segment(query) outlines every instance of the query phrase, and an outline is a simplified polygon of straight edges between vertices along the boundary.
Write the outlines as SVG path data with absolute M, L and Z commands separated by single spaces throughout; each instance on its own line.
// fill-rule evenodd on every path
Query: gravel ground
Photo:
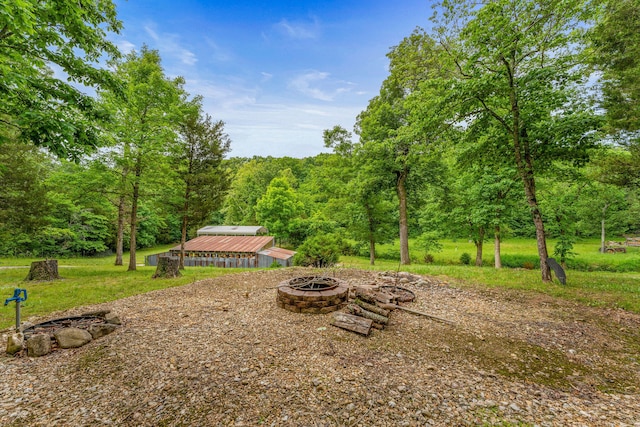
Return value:
M 620 310 L 593 308 L 533 293 L 456 287 L 427 276 L 420 285 L 406 285 L 418 298 L 407 306 L 454 321 L 454 326 L 397 310 L 390 315 L 390 326 L 364 337 L 330 326 L 331 315 L 291 313 L 275 306 L 276 286 L 285 279 L 312 274 L 303 268 L 240 273 L 88 307 L 82 307 L 42 319 L 76 315 L 88 310 L 109 309 L 121 316 L 124 325 L 114 333 L 75 350 L 59 350 L 42 358 L 0 358 L 0 424 L 14 426 L 258 426 L 444 426 L 479 425 L 600 426 L 640 426 L 640 316 Z M 373 273 L 354 270 L 337 270 L 330 273 L 354 285 L 370 283 L 377 279 Z

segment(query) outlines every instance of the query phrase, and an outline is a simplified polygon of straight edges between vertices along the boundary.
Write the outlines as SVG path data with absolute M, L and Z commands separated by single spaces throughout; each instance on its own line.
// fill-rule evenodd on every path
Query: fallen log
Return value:
M 377 323 L 384 325 L 388 325 L 388 317 L 383 316 L 366 310 L 359 306 L 354 304 L 349 304 L 346 308 L 351 314 L 369 319 Z
M 357 298 L 352 302 L 355 304 L 363 308 L 364 309 L 382 316 L 388 317 L 389 315 L 389 310 L 384 309 L 372 304 L 370 304 L 361 300 Z
M 356 288 L 355 293 L 355 297 L 369 304 L 390 303 L 393 301 L 393 296 L 385 292 L 380 291 L 379 289 L 375 290 L 368 291 L 363 289 Z
M 423 316 L 435 320 L 452 325 L 456 325 L 453 321 L 439 317 L 426 313 L 395 304 L 381 304 L 380 307 L 391 310 L 395 309 L 399 309 L 410 313 Z
M 372 325 L 373 321 L 372 320 L 356 316 L 342 312 L 333 312 L 333 320 L 331 321 L 331 325 L 367 336 L 369 335 Z

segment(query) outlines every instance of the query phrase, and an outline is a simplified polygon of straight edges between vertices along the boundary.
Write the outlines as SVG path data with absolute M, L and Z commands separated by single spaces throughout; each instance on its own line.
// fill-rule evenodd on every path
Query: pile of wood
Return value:
M 345 311 L 334 312 L 331 324 L 337 327 L 364 335 L 368 336 L 372 328 L 379 329 L 383 329 L 389 324 L 389 315 L 393 310 L 398 309 L 446 323 L 453 324 L 451 321 L 399 305 L 398 303 L 411 301 L 416 297 L 409 298 L 408 293 L 414 295 L 409 291 L 402 288 L 391 288 L 388 286 L 368 286 L 370 287 L 355 288 L 353 291 L 353 300 L 346 306 Z

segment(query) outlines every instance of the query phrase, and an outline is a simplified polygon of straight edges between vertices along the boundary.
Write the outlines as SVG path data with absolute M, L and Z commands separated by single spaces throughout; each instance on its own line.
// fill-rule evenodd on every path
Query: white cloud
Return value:
M 193 65 L 197 62 L 197 58 L 195 54 L 189 50 L 183 47 L 179 44 L 177 35 L 167 33 L 159 34 L 155 31 L 153 24 L 150 24 L 143 27 L 147 33 L 154 41 L 161 54 L 167 54 L 176 58 L 185 65 Z
M 291 80 L 289 86 L 303 94 L 315 99 L 326 101 L 333 101 L 337 95 L 350 91 L 353 83 L 342 81 L 338 81 L 330 79 L 330 74 L 326 72 L 312 71 L 298 76 Z
M 293 39 L 314 39 L 319 36 L 320 26 L 318 21 L 315 17 L 312 22 L 290 22 L 286 19 L 283 19 L 274 26 L 277 31 Z
M 136 46 L 131 42 L 127 40 L 120 40 L 116 42 L 116 46 L 118 47 L 118 50 L 124 54 L 127 54 L 134 50 L 135 50 Z

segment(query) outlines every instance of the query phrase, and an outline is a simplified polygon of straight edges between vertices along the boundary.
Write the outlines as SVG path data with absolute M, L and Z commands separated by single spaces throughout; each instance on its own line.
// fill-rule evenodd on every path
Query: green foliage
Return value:
M 278 262 L 274 260 L 269 267 L 270 268 L 281 268 L 284 266 Z
M 426 252 L 441 252 L 443 245 L 438 241 L 438 237 L 436 233 L 432 232 L 427 232 L 419 236 L 416 240 L 416 246 Z
M 609 0 L 604 2 L 605 6 L 604 11 L 597 23 L 592 29 L 590 34 L 594 52 L 591 58 L 602 72 L 603 105 L 606 110 L 610 128 L 613 133 L 620 130 L 631 132 L 637 137 L 637 132 L 640 128 L 639 118 L 640 110 L 640 0 Z
M 286 240 L 290 238 L 292 221 L 302 215 L 304 211 L 304 206 L 286 178 L 274 178 L 269 185 L 265 194 L 258 201 L 256 205 L 256 218 L 260 224 L 268 228 L 270 232 L 280 239 Z
M 341 238 L 336 235 L 329 234 L 327 235 L 316 235 L 306 240 L 301 246 L 297 248 L 297 252 L 294 258 L 294 264 L 301 266 L 309 266 L 323 268 L 335 265 L 339 260 L 341 249 Z
M 94 99 L 77 89 L 73 84 L 118 89 L 118 84 L 109 71 L 99 66 L 99 60 L 118 57 L 119 53 L 116 46 L 108 39 L 107 32 L 119 32 L 122 24 L 117 20 L 115 6 L 111 0 L 76 2 L 64 0 L 44 1 L 12 1 L 0 3 L 0 117 L 0 145 L 16 138 L 47 148 L 57 156 L 79 159 L 83 153 L 91 150 L 102 143 L 100 125 L 105 117 L 105 111 L 98 106 Z M 66 78 L 56 78 L 52 70 L 53 66 L 59 67 Z
M 463 252 L 465 253 L 462 253 L 459 259 L 460 263 L 464 265 L 469 265 L 471 261 L 471 257 L 469 253 Z

